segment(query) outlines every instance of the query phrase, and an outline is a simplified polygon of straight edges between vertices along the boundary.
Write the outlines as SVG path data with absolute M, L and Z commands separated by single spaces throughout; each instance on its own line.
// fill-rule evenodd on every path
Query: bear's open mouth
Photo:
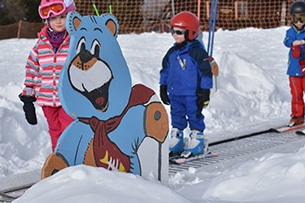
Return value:
M 108 107 L 108 103 L 109 89 L 110 84 L 111 80 L 110 80 L 102 86 L 93 90 L 89 92 L 87 91 L 83 92 L 84 94 L 89 100 L 96 109 L 102 112 L 106 111 Z

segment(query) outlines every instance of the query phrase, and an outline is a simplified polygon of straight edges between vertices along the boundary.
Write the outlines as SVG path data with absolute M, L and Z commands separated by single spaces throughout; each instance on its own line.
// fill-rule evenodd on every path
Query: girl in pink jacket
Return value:
M 33 102 L 37 101 L 37 104 L 42 107 L 43 112 L 48 124 L 50 137 L 51 137 L 52 151 L 54 151 L 58 139 L 64 130 L 73 120 L 63 109 L 60 102 L 58 92 L 58 86 L 60 73 L 64 65 L 68 55 L 70 37 L 66 30 L 66 14 L 70 11 L 75 11 L 76 8 L 73 0 L 42 0 L 38 9 L 40 17 L 44 20 L 45 25 L 38 34 L 38 40 L 31 51 L 27 60 L 26 67 L 25 81 L 24 83 L 25 87 L 19 97 L 24 104 L 23 109 L 25 113 L 26 120 L 33 125 L 37 124 L 37 121 L 34 104 Z

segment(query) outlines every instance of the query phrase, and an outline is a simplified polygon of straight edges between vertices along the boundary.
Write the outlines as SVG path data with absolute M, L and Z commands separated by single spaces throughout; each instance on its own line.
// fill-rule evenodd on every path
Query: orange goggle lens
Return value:
M 49 17 L 50 12 L 51 12 L 56 15 L 60 14 L 64 12 L 65 8 L 63 5 L 64 4 L 52 4 L 52 5 L 41 8 L 40 9 L 40 14 L 44 17 Z
M 290 18 L 292 18 L 292 22 L 294 23 L 301 22 L 299 23 L 304 23 L 305 21 L 305 15 L 297 16 L 294 15 Z

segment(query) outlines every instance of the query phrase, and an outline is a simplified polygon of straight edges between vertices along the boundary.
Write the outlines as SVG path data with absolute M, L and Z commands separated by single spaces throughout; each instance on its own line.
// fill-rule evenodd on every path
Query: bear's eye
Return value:
M 94 40 L 92 44 L 91 51 L 90 51 L 92 55 L 96 58 L 99 58 L 100 50 L 100 43 L 96 40 Z
M 86 42 L 85 38 L 81 38 L 77 46 L 76 53 L 76 55 L 80 53 L 81 51 L 85 51 L 86 43 Z

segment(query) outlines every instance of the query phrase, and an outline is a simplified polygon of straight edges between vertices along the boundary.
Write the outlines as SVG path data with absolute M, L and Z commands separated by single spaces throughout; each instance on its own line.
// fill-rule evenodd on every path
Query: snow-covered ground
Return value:
M 169 177 L 169 185 L 163 185 L 152 178 L 108 171 L 102 168 L 96 168 L 85 166 L 77 166 L 68 168 L 59 172 L 53 176 L 37 183 L 24 194 L 16 203 L 25 202 L 72 202 L 76 203 L 85 202 L 145 202 L 149 203 L 162 202 L 262 202 L 267 203 L 304 202 L 305 196 L 305 148 L 301 147 L 297 153 L 270 153 L 239 164 L 223 172 L 208 173 L 199 169 L 192 168 Z M 282 43 L 287 27 L 272 29 L 260 29 L 250 28 L 233 31 L 218 30 L 215 34 L 214 56 L 220 67 L 220 73 L 217 79 L 217 91 L 213 91 L 210 105 L 204 110 L 206 126 L 205 134 L 210 141 L 218 140 L 234 136 L 266 129 L 288 122 L 290 111 L 290 96 L 286 72 L 288 50 Z M 40 169 L 51 150 L 51 146 L 47 129 L 47 125 L 41 109 L 37 106 L 38 125 L 34 126 L 27 124 L 22 109 L 22 105 L 17 96 L 23 88 L 24 72 L 24 66 L 29 52 L 36 40 L 32 39 L 9 39 L 0 41 L 0 88 L 0 185 L 1 178 L 34 170 Z M 159 74 L 162 58 L 174 41 L 170 34 L 144 33 L 139 35 L 135 34 L 119 35 L 118 39 L 132 76 L 133 84 L 142 83 L 159 92 Z M 204 41 L 207 42 L 207 33 L 204 33 Z M 191 173 L 193 178 L 184 178 Z

